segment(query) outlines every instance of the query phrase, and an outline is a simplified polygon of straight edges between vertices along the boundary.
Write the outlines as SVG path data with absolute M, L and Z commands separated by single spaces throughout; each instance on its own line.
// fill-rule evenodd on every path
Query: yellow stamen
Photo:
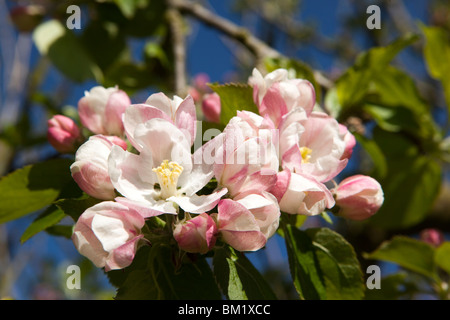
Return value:
M 160 166 L 152 169 L 156 173 L 161 190 L 161 198 L 166 199 L 177 194 L 177 185 L 178 179 L 184 168 L 176 162 L 170 162 L 164 159 Z
M 312 151 L 313 150 L 307 147 L 299 147 L 302 158 L 302 163 L 309 163 L 310 161 Z

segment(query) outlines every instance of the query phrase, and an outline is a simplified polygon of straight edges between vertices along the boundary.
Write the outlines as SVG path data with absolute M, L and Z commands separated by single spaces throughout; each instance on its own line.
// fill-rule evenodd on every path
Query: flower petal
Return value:
M 211 194 L 207 195 L 193 195 L 188 197 L 186 196 L 174 196 L 167 199 L 167 201 L 171 201 L 177 203 L 184 211 L 192 213 L 201 213 L 209 211 L 213 209 L 219 202 L 222 197 L 228 192 L 227 188 L 222 188 L 222 189 Z

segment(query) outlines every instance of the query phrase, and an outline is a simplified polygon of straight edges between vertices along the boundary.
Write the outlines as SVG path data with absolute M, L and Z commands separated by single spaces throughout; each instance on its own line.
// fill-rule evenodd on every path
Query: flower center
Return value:
M 178 179 L 184 168 L 176 162 L 170 162 L 164 159 L 160 166 L 152 169 L 156 173 L 161 190 L 161 198 L 166 199 L 172 196 L 176 195 L 177 189 L 177 185 Z
M 302 163 L 309 163 L 310 161 L 312 151 L 313 150 L 307 147 L 299 147 L 302 158 Z

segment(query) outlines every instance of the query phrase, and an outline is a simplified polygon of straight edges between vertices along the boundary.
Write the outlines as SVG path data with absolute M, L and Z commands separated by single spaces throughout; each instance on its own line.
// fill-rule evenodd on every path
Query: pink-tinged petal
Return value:
M 310 153 L 307 161 L 302 162 L 300 172 L 313 176 L 321 182 L 326 182 L 330 180 L 340 173 L 347 163 L 349 159 L 341 159 L 345 149 L 345 142 L 341 136 L 338 122 L 333 118 L 322 112 L 314 112 L 305 120 L 301 122 L 305 130 L 301 135 L 299 143 L 299 147 L 309 149 Z
M 272 120 L 276 127 L 278 127 L 281 121 L 283 116 L 288 113 L 288 109 L 281 93 L 279 85 L 276 83 L 269 88 L 266 93 L 259 107 L 259 112 L 263 117 L 268 116 Z
M 420 232 L 420 240 L 421 240 L 435 247 L 439 247 L 445 240 L 445 236 L 443 232 L 437 229 L 432 228 L 428 228 L 423 230 Z
M 146 122 L 151 119 L 156 118 L 164 119 L 171 122 L 170 116 L 165 113 L 161 110 L 155 107 L 149 105 L 143 104 L 134 104 L 127 108 L 124 115 L 124 128 L 127 136 L 130 141 L 135 148 L 140 152 L 144 147 L 135 142 L 134 137 L 135 131 L 138 125 Z
M 151 154 L 155 166 L 158 166 L 165 160 L 175 161 L 184 168 L 178 182 L 182 184 L 183 179 L 192 171 L 192 165 L 191 148 L 190 143 L 185 136 L 175 125 L 168 121 L 161 119 L 155 118 L 137 126 L 134 138 L 137 143 L 143 148 L 143 152 Z
M 335 203 L 333 196 L 326 186 L 314 179 L 313 177 L 296 173 L 291 173 L 291 178 L 289 182 L 289 185 L 279 203 L 281 211 L 291 214 L 299 214 L 311 216 L 319 214 L 327 208 L 333 207 Z
M 299 98 L 297 99 L 295 107 L 300 107 L 304 109 L 309 116 L 312 112 L 316 102 L 316 96 L 314 87 L 311 82 L 303 79 L 294 79 L 296 80 L 291 80 L 296 86 L 299 94 Z
M 256 251 L 262 249 L 266 244 L 267 240 L 263 233 L 259 231 L 246 231 L 244 232 L 232 230 L 228 230 L 224 229 L 225 230 L 220 230 L 221 235 L 225 242 L 227 243 L 235 249 L 242 252 L 249 251 Z
M 106 201 L 97 204 L 87 209 L 79 218 L 74 228 L 72 239 L 77 250 L 93 262 L 98 267 L 105 267 L 105 271 L 124 268 L 130 264 L 137 249 L 137 243 L 142 237 L 141 229 L 145 223 L 144 218 L 135 211 L 122 204 L 111 201 Z
M 193 98 L 191 96 L 187 96 L 180 104 L 177 109 L 175 113 L 175 124 L 186 136 L 191 145 L 194 143 L 197 129 L 196 126 L 197 119 L 196 114 L 196 109 Z
M 294 145 L 282 153 L 282 157 L 281 161 L 282 165 L 282 168 L 285 169 L 292 171 L 301 171 L 303 158 L 300 149 L 298 145 Z
M 139 241 L 145 236 L 141 234 L 133 238 L 111 252 L 105 264 L 105 271 L 108 272 L 114 270 L 122 269 L 131 265 L 136 253 Z
M 104 126 L 109 135 L 123 136 L 124 132 L 124 126 L 122 121 L 123 115 L 127 107 L 131 106 L 131 101 L 127 94 L 123 90 L 118 90 L 110 95 L 105 108 L 105 119 Z
M 153 171 L 152 172 L 153 162 L 150 156 L 139 156 L 123 150 L 123 149 L 117 146 L 113 146 L 108 162 L 109 170 L 109 175 L 114 186 L 122 195 L 132 200 L 143 201 L 149 201 L 153 196 L 155 194 L 154 185 L 157 181 Z
M 112 200 L 115 196 L 115 192 L 114 187 L 111 182 L 108 172 L 99 167 L 94 164 L 86 162 L 78 162 L 71 166 L 72 176 L 75 181 L 82 190 L 93 197 L 98 199 L 105 200 Z
M 113 199 L 115 195 L 114 186 L 113 186 L 108 173 L 108 158 L 113 144 L 103 136 L 99 135 L 91 136 L 77 151 L 75 157 L 75 162 L 71 165 L 70 169 L 72 176 L 80 188 L 88 194 L 98 199 L 107 200 Z
M 243 183 L 238 188 L 239 193 L 259 193 L 270 190 L 276 185 L 277 179 L 277 172 L 273 171 L 269 174 L 269 172 L 263 172 L 259 171 L 247 176 Z
M 71 153 L 75 151 L 82 139 L 82 135 L 76 123 L 72 119 L 62 115 L 56 115 L 47 121 L 48 127 L 47 134 L 47 138 L 49 142 L 58 152 L 63 153 Z
M 339 208 L 339 215 L 345 218 L 356 220 L 363 220 L 369 218 L 379 210 L 384 201 L 384 194 L 381 185 L 374 179 L 368 176 L 360 175 L 356 175 L 347 178 L 340 182 L 337 188 L 333 190 L 335 194 L 336 203 Z
M 119 146 L 124 150 L 127 150 L 128 146 L 127 142 L 117 136 L 105 136 L 105 138 L 113 144 Z
M 206 94 L 203 96 L 202 105 L 202 111 L 204 116 L 206 120 L 211 122 L 218 123 L 220 122 L 221 106 L 221 102 L 220 97 L 217 93 L 212 93 Z
M 87 128 L 92 132 L 98 134 L 107 134 L 106 130 L 103 126 L 103 114 L 99 112 L 91 106 L 87 97 L 84 97 L 79 100 L 78 105 L 78 111 L 81 122 L 83 126 Z
M 150 105 L 160 110 L 170 117 L 169 118 L 173 121 L 171 122 L 175 122 L 175 114 L 177 106 L 173 104 L 175 103 L 163 93 L 159 91 L 159 93 L 152 94 L 146 101 L 145 104 Z
M 127 206 L 129 208 L 134 210 L 140 214 L 144 219 L 165 214 L 177 214 L 176 210 L 172 203 L 163 200 L 157 201 L 150 198 L 148 201 L 138 201 L 132 200 L 122 197 L 118 197 L 114 199 L 117 202 Z
M 259 228 L 253 215 L 244 205 L 236 201 L 229 199 L 223 199 L 218 206 L 218 226 L 219 230 L 232 230 L 255 231 L 259 231 Z
M 215 221 L 207 213 L 203 213 L 185 222 L 178 223 L 175 227 L 173 234 L 176 241 L 181 249 L 187 252 L 204 254 L 213 248 L 216 242 L 217 227 Z
M 100 86 L 96 86 L 89 91 L 85 91 L 85 96 L 78 101 L 78 111 L 80 118 L 82 124 L 91 131 L 96 134 L 113 135 L 117 135 L 122 136 L 123 132 L 121 129 L 122 123 L 122 117 L 117 115 L 123 113 L 123 108 L 128 106 L 130 101 L 126 94 L 117 88 L 105 88 Z M 110 105 L 108 106 L 110 97 L 118 92 L 121 92 L 117 97 L 112 100 Z M 109 131 L 110 128 L 112 132 Z
M 193 195 L 188 197 L 186 196 L 173 196 L 167 199 L 167 201 L 172 201 L 179 205 L 184 211 L 192 213 L 200 213 L 207 212 L 211 210 L 218 204 L 221 199 L 228 191 L 225 187 L 220 190 L 212 193 L 208 195 Z
M 341 158 L 342 159 L 350 159 L 353 152 L 353 148 L 354 148 L 356 144 L 356 140 L 354 135 L 348 130 L 346 126 L 339 124 L 340 131 L 341 137 L 342 135 L 346 145 L 345 150 Z
M 73 242 L 75 247 L 81 254 L 89 259 L 93 262 L 96 267 L 101 268 L 105 266 L 106 261 L 108 254 L 103 248 L 101 243 L 96 237 L 88 224 L 81 220 L 75 225 L 73 233 L 71 238 Z
M 283 170 L 277 174 L 277 179 L 274 186 L 268 191 L 275 196 L 278 202 L 280 202 L 288 187 L 290 182 L 291 176 L 291 171 L 289 170 Z
M 279 206 L 276 198 L 270 193 L 262 191 L 264 192 L 254 193 L 255 192 L 249 193 L 240 194 L 233 199 L 238 202 L 248 209 L 254 216 L 260 230 L 264 235 L 267 239 L 274 235 L 279 225 L 279 219 L 281 214 Z
M 180 192 L 185 193 L 188 197 L 194 194 L 201 189 L 213 178 L 214 174 L 213 167 L 214 169 L 214 161 L 216 157 L 216 152 L 223 143 L 222 134 L 210 140 L 202 145 L 202 147 L 197 149 L 194 153 L 193 158 L 193 165 L 192 170 L 182 187 Z
M 237 250 L 242 251 L 255 251 L 261 249 L 266 244 L 267 239 L 261 231 L 253 214 L 243 205 L 235 201 L 228 199 L 224 199 L 219 203 L 218 212 L 218 228 L 223 240 Z

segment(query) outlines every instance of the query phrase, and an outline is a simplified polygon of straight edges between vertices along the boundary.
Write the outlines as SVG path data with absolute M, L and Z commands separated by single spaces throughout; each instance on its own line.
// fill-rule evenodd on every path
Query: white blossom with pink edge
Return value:
M 160 118 L 154 118 L 142 123 L 136 124 L 133 131 L 132 125 L 128 123 L 128 128 L 132 133 L 134 146 L 140 150 L 140 154 L 135 154 L 118 147 L 113 147 L 108 161 L 109 165 L 109 174 L 113 185 L 123 196 L 115 200 L 141 210 L 173 214 L 177 214 L 177 206 L 181 207 L 184 211 L 194 213 L 202 213 L 212 209 L 227 191 L 226 187 L 207 195 L 196 195 L 213 177 L 213 165 L 202 161 L 193 161 L 203 158 L 196 155 L 202 152 L 204 148 L 221 140 L 214 139 L 205 144 L 192 155 L 189 141 L 180 129 L 171 122 Z M 123 121 L 127 124 L 128 120 L 126 113 Z
M 261 116 L 270 118 L 277 127 L 280 122 L 282 117 L 289 112 L 297 108 L 303 108 L 308 115 L 312 112 L 315 105 L 315 91 L 313 86 L 309 81 L 302 79 L 290 79 L 287 69 L 278 69 L 271 72 L 264 76 L 255 67 L 251 76 L 249 77 L 248 82 L 253 88 L 253 99 L 259 109 Z
M 122 269 L 130 265 L 133 260 L 140 241 L 145 236 L 140 232 L 145 223 L 144 218 L 136 211 L 116 202 L 110 201 L 104 201 L 87 209 L 79 218 L 74 228 L 72 239 L 77 250 L 84 256 L 91 260 L 96 266 L 100 268 L 104 267 L 106 271 L 118 269 Z
M 117 87 L 105 88 L 101 86 L 97 86 L 88 91 L 85 92 L 85 96 L 78 101 L 78 111 L 82 125 L 95 134 L 99 134 L 123 137 L 124 133 L 124 129 L 122 119 L 123 114 L 127 107 L 131 106 L 131 101 L 127 94 L 122 90 L 118 89 Z
M 272 130 L 263 130 L 261 125 L 258 129 L 249 124 L 253 121 L 248 121 L 239 117 L 234 117 L 224 130 L 223 141 L 216 153 L 216 158 L 214 164 L 214 174 L 219 185 L 227 188 L 229 192 L 229 196 L 233 197 L 242 192 L 257 191 L 267 191 L 276 180 L 279 164 L 277 149 L 273 142 Z M 252 116 L 253 120 L 260 120 L 264 121 L 264 119 L 251 113 L 240 113 L 240 115 Z
M 196 133 L 196 109 L 193 98 L 189 95 L 184 99 L 183 99 L 175 95 L 172 100 L 163 93 L 155 93 L 148 98 L 144 104 L 135 104 L 126 109 L 124 119 L 125 117 L 124 125 L 125 131 L 128 138 L 138 151 L 141 151 L 143 146 L 136 142 L 134 135 L 136 126 L 145 122 L 151 119 L 157 118 L 169 121 L 182 131 L 189 143 L 193 145 Z
M 306 174 L 312 176 L 320 182 L 325 182 L 329 181 L 335 177 L 346 167 L 348 160 L 344 155 L 347 144 L 340 130 L 338 122 L 333 118 L 322 112 L 313 112 L 309 117 L 296 121 L 290 121 L 289 117 L 298 117 L 296 109 L 288 115 L 284 121 L 291 124 L 287 128 L 282 130 L 281 134 L 283 143 L 280 146 L 280 152 L 282 160 L 282 167 L 288 169 L 293 172 Z
M 300 173 L 295 173 L 288 170 L 285 170 L 277 174 L 278 179 L 276 183 L 270 191 L 278 200 L 281 211 L 291 214 L 298 214 L 310 216 L 321 214 L 324 210 L 332 208 L 335 205 L 335 201 L 331 192 L 326 186 L 310 176 Z
M 114 188 L 111 182 L 108 170 L 108 159 L 113 146 L 119 144 L 118 148 L 125 149 L 127 145 L 126 142 L 117 137 L 109 137 L 101 135 L 96 135 L 90 137 L 85 143 L 80 146 L 75 155 L 75 162 L 70 166 L 71 175 L 81 189 L 89 195 L 95 198 L 105 200 L 112 200 L 116 195 Z

